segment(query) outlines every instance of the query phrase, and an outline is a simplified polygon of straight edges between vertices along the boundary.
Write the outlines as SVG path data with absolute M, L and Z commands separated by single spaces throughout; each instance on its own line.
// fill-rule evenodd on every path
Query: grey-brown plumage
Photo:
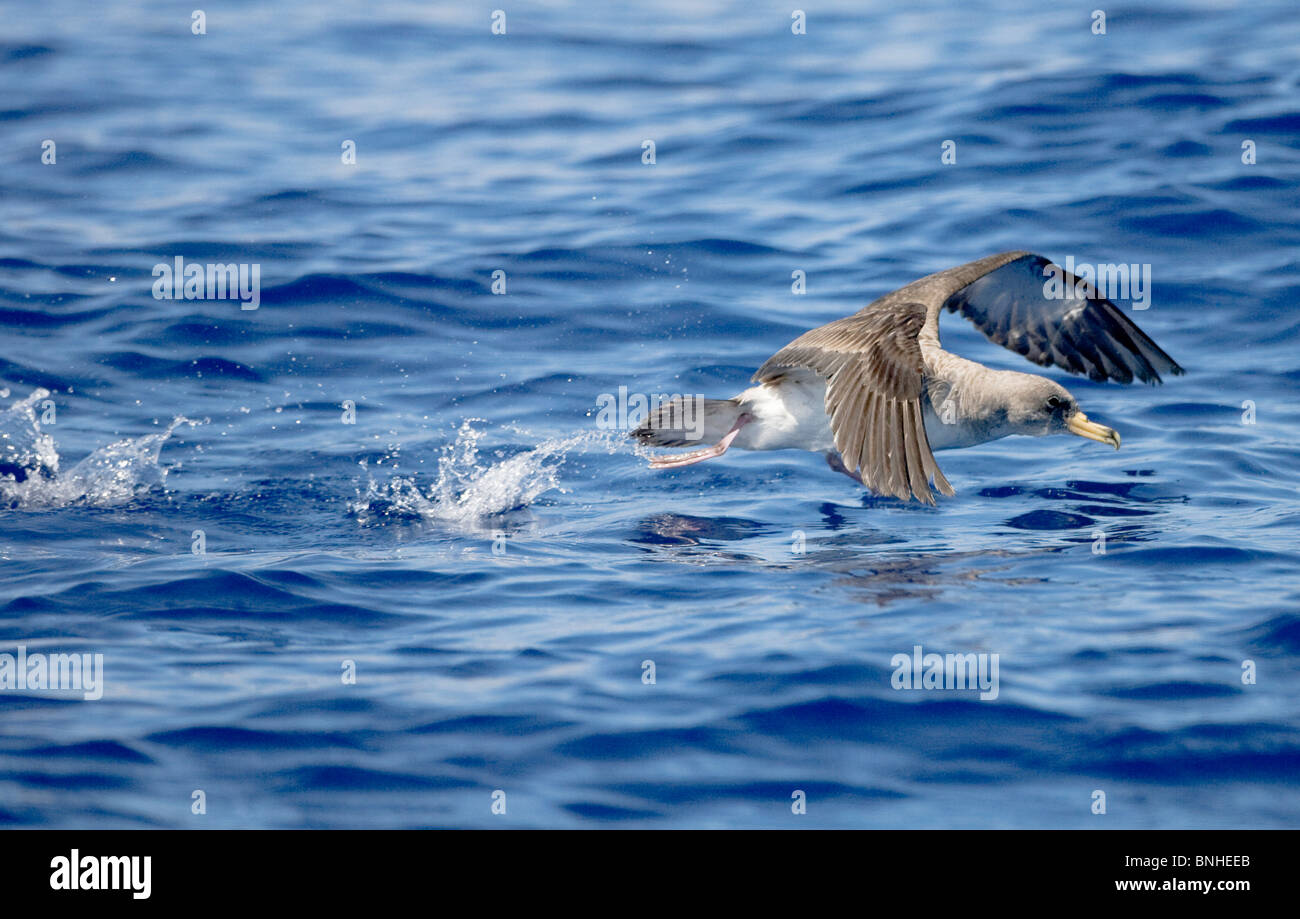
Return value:
M 774 354 L 752 377 L 757 386 L 725 402 L 709 400 L 715 420 L 709 429 L 720 441 L 708 449 L 652 462 L 661 467 L 685 465 L 723 454 L 730 445 L 748 449 L 830 449 L 831 463 L 878 493 L 935 503 L 932 488 L 948 496 L 955 493 L 935 461 L 932 449 L 973 445 L 1011 434 L 1071 433 L 1119 447 L 1119 434 L 1086 418 L 1071 395 L 1052 380 L 1028 374 L 993 370 L 943 350 L 939 344 L 938 317 L 946 309 L 969 318 L 987 337 L 1035 362 L 1104 381 L 1161 383 L 1161 374 L 1181 374 L 1184 370 L 1114 305 L 1086 283 L 1032 253 L 1017 251 L 991 256 L 927 276 L 882 297 L 855 314 L 807 332 Z M 1075 294 L 1069 298 L 1050 298 L 1044 290 L 1049 265 Z M 633 434 L 646 443 L 666 445 L 683 441 L 660 439 L 653 417 Z
M 805 333 L 766 361 L 753 377 L 753 382 L 773 383 L 789 368 L 808 368 L 827 380 L 825 408 L 843 464 L 850 471 L 859 471 L 864 483 L 877 492 L 901 496 L 912 495 L 933 502 L 928 483 L 932 480 L 943 494 L 955 494 L 935 462 L 925 431 L 922 406 L 925 364 L 918 339 L 929 312 L 924 303 L 907 300 L 888 302 L 883 298 L 859 313 Z

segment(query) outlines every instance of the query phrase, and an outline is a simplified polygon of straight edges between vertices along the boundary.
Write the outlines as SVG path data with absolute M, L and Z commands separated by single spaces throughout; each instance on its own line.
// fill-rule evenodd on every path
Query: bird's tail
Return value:
M 738 399 L 720 400 L 696 396 L 674 399 L 660 404 L 651 410 L 640 426 L 628 435 L 646 445 L 668 447 L 700 446 L 715 443 L 727 435 L 744 410 Z

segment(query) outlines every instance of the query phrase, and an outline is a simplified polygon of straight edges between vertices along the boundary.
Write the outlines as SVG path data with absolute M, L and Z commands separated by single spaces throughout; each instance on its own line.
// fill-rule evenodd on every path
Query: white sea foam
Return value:
M 17 400 L 8 408 L 0 412 L 0 474 L 12 479 L 57 473 L 59 458 L 52 438 L 42 431 L 36 412 L 38 405 L 51 395 L 45 388 L 37 388 L 24 399 Z
M 482 419 L 468 419 L 461 423 L 455 441 L 444 446 L 438 461 L 437 477 L 429 487 L 422 489 L 413 476 L 395 475 L 383 482 L 377 482 L 367 466 L 367 482 L 351 509 L 364 521 L 379 517 L 414 517 L 471 529 L 480 528 L 489 518 L 526 507 L 548 491 L 566 492 L 559 480 L 559 469 L 571 452 L 600 448 L 612 453 L 617 449 L 617 436 L 605 431 L 588 431 L 543 440 L 537 446 L 497 461 L 481 459 L 479 445 L 485 431 L 474 427 Z
M 41 429 L 36 407 L 50 395 L 46 390 L 38 389 L 0 413 L 0 506 L 12 509 L 46 509 L 80 504 L 99 506 L 120 504 L 145 491 L 163 485 L 169 471 L 160 464 L 160 450 L 179 425 L 200 423 L 178 416 L 163 431 L 134 438 L 127 438 L 99 447 L 65 472 L 59 473 L 60 459 L 53 438 Z

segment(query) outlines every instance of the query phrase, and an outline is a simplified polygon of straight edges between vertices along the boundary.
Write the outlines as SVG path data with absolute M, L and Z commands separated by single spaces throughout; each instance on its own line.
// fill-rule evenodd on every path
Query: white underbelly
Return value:
M 826 453 L 836 449 L 828 415 L 825 410 L 825 383 L 818 374 L 798 371 L 784 377 L 778 384 L 763 384 L 750 388 L 737 396 L 754 416 L 754 421 L 742 428 L 732 446 L 739 449 L 758 450 L 799 449 Z M 952 449 L 984 442 L 989 438 L 978 436 L 963 423 L 943 423 L 927 399 L 922 399 L 926 434 L 932 450 Z
M 761 384 L 743 392 L 738 397 L 754 417 L 753 421 L 740 430 L 733 444 L 737 448 L 753 450 L 799 449 L 822 452 L 834 449 L 834 442 L 825 408 L 825 384 L 816 373 L 795 373 L 785 377 L 777 384 Z

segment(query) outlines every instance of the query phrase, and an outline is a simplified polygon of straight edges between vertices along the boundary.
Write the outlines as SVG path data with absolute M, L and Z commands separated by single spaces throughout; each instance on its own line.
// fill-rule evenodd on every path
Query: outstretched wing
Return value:
M 926 322 L 929 310 L 924 302 L 878 302 L 858 313 L 805 333 L 770 358 L 753 377 L 755 383 L 776 380 L 786 368 L 803 367 L 815 371 L 827 380 L 825 404 L 837 448 L 847 469 L 857 472 L 870 490 L 907 500 L 913 495 L 922 502 L 935 504 L 930 482 L 946 496 L 955 493 L 935 462 L 925 431 L 921 402 L 924 387 L 922 357 L 917 337 Z
M 1099 381 L 1112 380 L 1129 384 L 1136 378 L 1151 384 L 1162 383 L 1161 374 L 1183 375 L 1184 370 L 1158 346 L 1112 302 L 1101 296 L 1093 285 L 1064 271 L 1041 256 L 1025 252 L 998 255 L 955 269 L 952 282 L 935 289 L 946 298 L 939 305 L 928 299 L 936 314 L 941 307 L 966 316 L 986 337 L 1042 366 L 1052 366 Z M 970 270 L 988 264 L 988 268 L 961 287 L 943 290 L 975 273 Z M 1055 294 L 1071 292 L 1069 299 Z M 897 292 L 906 295 L 908 287 Z M 1056 290 L 1048 287 L 1055 280 Z

